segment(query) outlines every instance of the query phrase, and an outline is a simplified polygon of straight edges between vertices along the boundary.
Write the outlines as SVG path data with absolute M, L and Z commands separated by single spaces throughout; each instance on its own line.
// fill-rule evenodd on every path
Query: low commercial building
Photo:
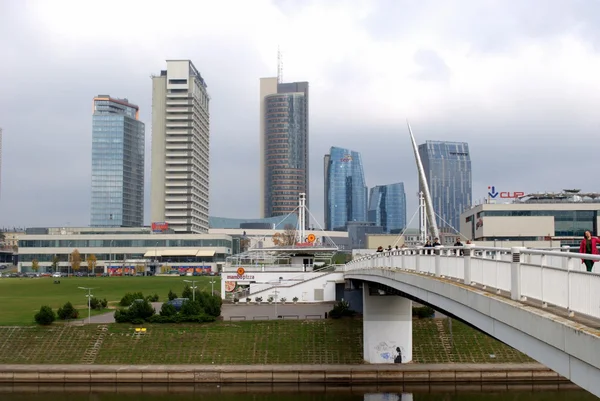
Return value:
M 70 228 L 29 228 L 19 239 L 19 271 L 32 271 L 33 260 L 37 261 L 40 272 L 49 271 L 55 260 L 59 271 L 66 272 L 70 271 L 73 265 L 72 257 L 75 250 L 79 251 L 82 271 L 87 271 L 87 260 L 90 255 L 94 255 L 96 259 L 94 271 L 98 273 L 120 274 L 136 272 L 146 272 L 154 274 L 174 270 L 183 271 L 189 273 L 194 272 L 220 271 L 228 256 L 232 254 L 232 237 L 224 234 L 193 234 L 153 233 L 150 228 Z
M 577 246 L 583 237 L 585 231 L 589 231 L 594 235 L 599 235 L 600 215 L 600 193 L 582 193 L 577 190 L 567 190 L 560 193 L 529 194 L 520 196 L 509 203 L 486 203 L 475 206 L 461 214 L 460 221 L 460 231 L 463 236 L 478 243 L 482 241 L 521 241 L 541 243 L 554 243 L 559 241 L 561 245 Z

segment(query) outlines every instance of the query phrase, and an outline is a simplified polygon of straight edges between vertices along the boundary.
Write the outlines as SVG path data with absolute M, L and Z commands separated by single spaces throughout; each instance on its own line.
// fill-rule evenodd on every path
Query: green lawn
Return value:
M 146 324 L 146 335 L 134 336 L 134 326 L 127 324 L 72 326 L 64 325 L 17 327 L 0 327 L 0 364 L 55 364 L 78 363 L 114 364 L 348 364 L 363 364 L 362 319 L 328 319 L 305 321 L 269 321 L 219 322 L 202 324 L 158 325 Z M 453 327 L 455 348 L 451 349 L 445 346 L 442 340 L 447 334 L 433 318 L 413 321 L 413 362 L 418 363 L 508 363 L 531 362 L 530 358 L 491 338 L 467 326 L 454 321 Z M 95 344 L 100 344 L 98 351 L 91 360 L 86 352 L 92 350 Z M 497 358 L 490 358 L 490 354 L 494 354 Z
M 54 284 L 54 278 L 0 278 L 0 326 L 34 324 L 33 317 L 42 305 L 48 305 L 56 310 L 69 300 L 80 312 L 80 316 L 87 316 L 85 292 L 77 287 L 91 287 L 93 295 L 100 299 L 106 298 L 109 302 L 109 307 L 114 308 L 125 293 L 141 291 L 145 295 L 158 294 L 161 301 L 166 299 L 170 288 L 180 296 L 185 284 L 183 279 L 196 281 L 200 290 L 211 291 L 211 279 L 215 279 L 214 290 L 220 292 L 220 277 L 187 277 L 174 276 L 170 277 L 108 277 L 82 278 L 72 277 L 60 279 L 61 284 Z

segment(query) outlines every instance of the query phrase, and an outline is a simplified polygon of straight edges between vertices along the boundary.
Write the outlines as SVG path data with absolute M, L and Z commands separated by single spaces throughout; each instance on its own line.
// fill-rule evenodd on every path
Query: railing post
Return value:
M 420 265 L 421 255 L 421 251 L 422 250 L 418 249 L 415 254 L 415 271 L 416 273 L 420 273 L 421 272 Z
M 520 301 L 521 299 L 521 255 L 522 257 L 521 250 L 525 248 L 516 247 L 512 247 L 511 250 L 512 259 L 511 268 L 511 299 L 514 300 Z
M 563 257 L 562 260 L 562 269 L 563 267 L 566 271 L 568 268 L 568 262 L 569 258 L 567 257 Z M 570 252 L 570 246 L 566 245 L 561 247 L 561 252 Z
M 472 269 L 471 267 L 472 257 L 472 253 L 474 245 L 472 244 L 466 244 L 464 247 L 464 270 L 463 274 L 464 280 L 464 284 L 468 285 L 472 285 L 471 273 Z
M 441 275 L 441 252 L 442 254 L 441 246 L 439 246 L 434 248 L 435 256 L 435 277 L 440 277 Z

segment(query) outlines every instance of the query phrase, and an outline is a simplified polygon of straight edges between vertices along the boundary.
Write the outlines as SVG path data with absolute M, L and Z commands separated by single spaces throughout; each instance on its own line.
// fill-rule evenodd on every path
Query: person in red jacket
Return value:
M 584 234 L 584 239 L 581 241 L 580 246 L 579 253 L 598 255 L 599 253 L 597 247 L 600 243 L 600 240 L 597 238 L 592 236 L 590 231 L 586 231 Z M 591 272 L 595 261 L 591 260 L 582 259 L 582 263 L 585 263 L 588 272 Z

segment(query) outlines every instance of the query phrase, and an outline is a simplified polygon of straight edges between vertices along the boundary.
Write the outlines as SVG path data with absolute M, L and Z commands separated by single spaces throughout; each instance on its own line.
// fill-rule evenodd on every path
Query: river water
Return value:
M 195 386 L 125 385 L 113 386 L 39 385 L 0 385 L 0 401 L 138 401 L 190 401 L 194 400 L 211 401 L 480 401 L 586 401 L 599 399 L 589 393 L 571 386 L 562 386 L 559 391 L 556 385 L 543 387 L 495 385 L 485 386 L 414 386 L 410 388 L 389 386 L 384 387 L 372 387 L 314 386 L 310 385 L 290 386 Z

